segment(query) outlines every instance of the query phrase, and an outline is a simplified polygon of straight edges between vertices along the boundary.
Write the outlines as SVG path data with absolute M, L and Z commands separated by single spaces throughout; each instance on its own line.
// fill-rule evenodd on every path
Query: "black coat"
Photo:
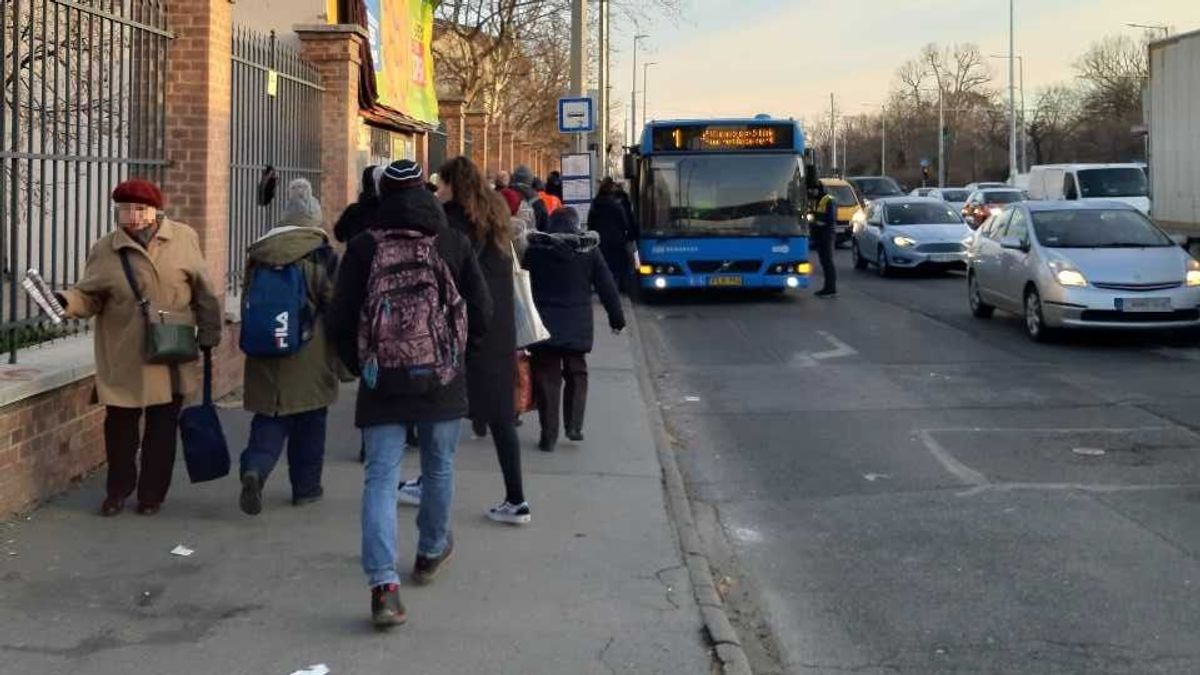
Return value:
M 497 251 L 494 247 L 483 242 L 471 241 L 492 299 L 493 315 L 485 334 L 467 355 L 467 378 L 469 409 L 469 417 L 473 420 L 485 422 L 510 422 L 515 418 L 514 381 L 516 366 L 516 338 L 514 312 L 513 258 Z M 455 201 L 444 205 L 450 228 L 470 236 L 472 229 L 463 207 Z
M 627 244 L 631 239 L 632 230 L 621 202 L 614 196 L 601 195 L 594 199 L 588 215 L 588 227 L 600 235 L 600 250 L 614 278 L 623 284 L 630 275 L 630 261 Z
M 597 291 L 609 317 L 609 326 L 615 330 L 626 326 L 620 297 L 612 275 L 600 254 L 594 233 L 570 234 L 531 233 L 524 263 L 530 274 L 535 304 L 552 338 L 536 347 L 549 347 L 584 353 L 592 351 L 594 335 L 592 300 L 593 288 Z
M 378 206 L 377 200 L 371 199 L 367 201 L 361 200 L 349 205 L 340 216 L 334 227 L 334 235 L 338 242 L 348 242 L 367 229 L 367 221 L 371 214 Z
M 467 303 L 469 340 L 468 350 L 475 348 L 486 331 L 492 312 L 492 301 L 471 244 L 463 234 L 449 229 L 442 206 L 433 194 L 424 189 L 410 188 L 387 196 L 366 221 L 369 230 L 413 230 L 437 236 L 438 251 L 449 267 L 459 291 Z M 347 247 L 339 272 L 333 301 L 326 315 L 328 334 L 343 362 L 352 373 L 359 374 L 358 343 L 359 326 L 372 264 L 377 248 L 376 239 L 368 231 L 352 239 Z M 408 423 L 445 421 L 465 417 L 467 413 L 466 379 L 464 375 L 429 396 L 393 396 L 368 388 L 360 382 L 356 406 L 356 425 L 362 427 Z

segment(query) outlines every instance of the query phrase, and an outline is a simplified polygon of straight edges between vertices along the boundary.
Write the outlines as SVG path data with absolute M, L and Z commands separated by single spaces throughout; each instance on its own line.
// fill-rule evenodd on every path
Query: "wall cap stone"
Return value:
M 318 35 L 357 35 L 365 39 L 369 39 L 369 32 L 364 28 L 355 24 L 314 24 L 310 25 L 297 25 L 292 29 L 303 38 L 310 34 L 314 37 Z
M 95 368 L 92 332 L 43 345 L 24 348 L 20 351 L 21 362 L 17 364 L 0 364 L 0 407 L 6 407 L 19 402 L 72 384 L 95 374 Z

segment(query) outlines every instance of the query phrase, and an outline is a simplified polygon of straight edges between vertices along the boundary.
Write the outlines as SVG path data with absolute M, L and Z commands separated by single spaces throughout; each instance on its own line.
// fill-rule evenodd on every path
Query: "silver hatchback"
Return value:
M 1009 206 L 988 221 L 975 233 L 967 250 L 968 293 L 971 310 L 976 317 L 989 318 L 997 308 L 1024 315 L 1027 334 L 1040 342 L 1062 328 L 1157 329 L 1200 326 L 1200 265 L 1136 208 L 1118 202 L 1023 202 Z

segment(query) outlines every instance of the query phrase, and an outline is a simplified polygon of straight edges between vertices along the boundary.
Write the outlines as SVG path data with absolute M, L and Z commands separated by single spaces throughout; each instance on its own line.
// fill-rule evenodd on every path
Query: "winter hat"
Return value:
M 520 205 L 523 199 L 521 194 L 512 188 L 504 188 L 499 191 L 506 202 L 512 216 L 516 216 L 520 207 Z
M 546 188 L 546 183 L 539 178 L 534 178 L 531 184 L 532 189 L 536 191 L 544 191 Z
M 387 166 L 382 175 L 379 185 L 381 195 L 387 195 L 408 188 L 423 188 L 425 184 L 423 169 L 418 164 L 410 160 L 405 159 L 396 161 Z
M 535 178 L 533 171 L 529 167 L 522 165 L 515 169 L 511 177 L 511 185 L 530 186 Z
M 112 200 L 116 203 L 129 203 L 146 205 L 161 210 L 164 205 L 164 198 L 158 187 L 150 181 L 142 179 L 129 179 L 119 184 L 112 193 Z
M 296 178 L 290 182 L 287 189 L 285 207 L 281 220 L 281 224 L 300 227 L 324 227 L 322 207 L 313 194 L 312 184 L 305 178 Z
M 550 215 L 547 227 L 547 231 L 552 234 L 576 234 L 582 231 L 579 217 L 575 208 L 560 208 Z

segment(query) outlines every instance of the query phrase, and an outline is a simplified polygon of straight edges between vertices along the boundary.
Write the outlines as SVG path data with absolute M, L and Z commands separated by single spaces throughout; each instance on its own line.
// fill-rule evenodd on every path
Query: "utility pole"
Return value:
M 938 86 L 938 105 L 939 111 L 938 120 L 938 188 L 945 188 L 946 173 L 945 170 L 945 133 L 944 100 L 943 89 L 939 77 Z
M 834 94 L 830 93 L 830 122 L 831 152 L 831 159 L 830 174 L 836 177 L 837 159 L 837 135 L 835 113 L 835 107 Z
M 887 151 L 886 137 L 887 129 L 886 124 L 886 104 L 881 107 L 881 149 L 880 172 L 881 177 L 886 175 L 886 149 Z
M 608 132 L 609 128 L 608 83 L 609 78 L 608 65 L 609 44 L 608 39 L 608 25 L 609 21 L 608 0 L 599 0 L 599 30 L 598 45 L 599 53 L 598 96 L 600 100 L 596 102 L 597 112 L 597 151 L 600 176 L 608 175 Z
M 637 138 L 637 99 L 638 81 L 636 76 L 637 66 L 638 47 L 641 40 L 648 38 L 650 36 L 643 34 L 635 34 L 633 44 L 633 60 L 632 77 L 631 100 L 631 138 Z
M 1023 57 L 1018 57 L 1020 62 L 1020 89 L 1021 153 L 1021 161 L 1022 173 L 1029 173 L 1027 149 L 1028 133 L 1025 123 L 1025 116 L 1026 112 L 1025 103 L 1024 72 L 1024 64 Z
M 644 123 L 648 121 L 647 103 L 648 101 L 648 68 L 657 64 L 657 62 L 648 62 L 643 64 L 643 73 L 642 108 L 642 118 Z
M 1009 0 L 1010 10 L 1009 55 L 1009 80 L 1010 132 L 1009 163 L 1010 161 L 1009 185 L 1015 185 L 1018 171 L 1017 157 L 1016 98 L 1015 91 L 1016 87 L 1015 58 L 1015 0 Z
M 570 76 L 571 97 L 582 97 L 586 95 L 586 87 L 587 71 L 586 56 L 587 0 L 572 0 L 571 9 L 571 15 L 572 23 L 571 28 Z M 586 134 L 576 134 L 575 143 L 576 152 L 581 153 L 587 152 L 587 141 Z

